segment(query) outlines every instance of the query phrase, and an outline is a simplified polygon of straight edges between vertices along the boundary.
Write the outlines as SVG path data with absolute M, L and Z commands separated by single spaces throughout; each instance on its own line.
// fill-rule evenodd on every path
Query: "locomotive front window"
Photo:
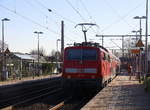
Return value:
M 97 50 L 95 49 L 68 49 L 67 52 L 67 59 L 70 60 L 96 60 L 97 58 Z
M 67 59 L 70 60 L 81 60 L 81 49 L 71 49 L 67 50 Z

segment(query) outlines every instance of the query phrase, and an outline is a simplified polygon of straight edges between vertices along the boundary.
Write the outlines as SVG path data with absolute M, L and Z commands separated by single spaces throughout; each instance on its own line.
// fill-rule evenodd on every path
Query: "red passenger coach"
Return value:
M 68 87 L 77 87 L 84 86 L 88 87 L 90 86 L 98 88 L 100 88 L 104 86 L 110 81 L 111 81 L 116 74 L 119 70 L 119 66 L 120 62 L 118 58 L 113 55 L 114 54 L 109 53 L 107 49 L 101 46 L 97 43 L 85 42 L 81 43 L 75 43 L 74 46 L 65 48 L 64 54 L 63 71 L 62 78 L 63 76 L 63 86 Z

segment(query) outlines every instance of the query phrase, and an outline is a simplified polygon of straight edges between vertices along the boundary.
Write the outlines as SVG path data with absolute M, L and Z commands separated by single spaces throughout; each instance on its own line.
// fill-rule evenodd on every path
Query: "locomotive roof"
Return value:
M 115 55 L 108 51 L 108 49 L 106 49 L 106 48 L 102 46 L 98 43 L 94 42 L 96 43 L 90 42 L 84 42 L 80 43 L 74 43 L 74 46 L 71 47 L 94 47 L 99 48 L 103 51 L 109 53 L 111 56 L 117 60 L 118 60 L 120 59 L 115 56 Z
M 75 48 L 76 47 L 79 46 L 84 47 L 82 46 L 87 47 L 95 47 L 100 48 L 106 51 L 107 52 L 109 52 L 106 48 L 102 46 L 98 43 L 88 42 L 83 42 L 81 43 L 74 43 Z
M 116 59 L 116 60 L 120 61 L 118 57 L 117 57 L 112 53 L 107 50 L 109 49 L 107 49 L 99 44 L 100 43 L 87 42 L 84 42 L 80 43 L 74 43 L 74 46 L 68 47 L 67 48 L 81 47 L 93 47 L 98 48 L 102 51 L 106 53 L 110 54 L 111 57 Z

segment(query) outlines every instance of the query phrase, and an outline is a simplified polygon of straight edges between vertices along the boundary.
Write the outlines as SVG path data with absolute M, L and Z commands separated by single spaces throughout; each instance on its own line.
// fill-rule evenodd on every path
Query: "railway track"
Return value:
M 0 105 L 2 101 L 2 103 L 4 103 L 6 104 L 2 106 L 5 107 L 7 107 L 8 106 L 14 110 L 29 110 L 33 109 L 40 110 L 80 110 L 80 108 L 86 104 L 92 97 L 96 95 L 99 91 L 91 92 L 87 93 L 90 95 L 88 96 L 85 91 L 80 93 L 76 92 L 74 92 L 75 96 L 70 95 L 69 92 L 70 92 L 68 89 L 68 93 L 64 93 L 63 91 L 64 90 L 60 88 L 60 81 L 59 84 L 57 81 L 57 83 L 54 80 L 53 84 L 52 82 L 50 87 L 48 83 L 47 83 L 43 84 L 46 85 L 47 84 L 48 86 L 46 89 L 45 86 L 42 89 L 38 88 L 38 89 L 36 88 L 34 92 L 32 91 L 33 89 L 26 90 L 27 93 L 20 96 L 17 96 L 10 99 L 0 100 Z M 17 99 L 20 101 L 13 101 L 16 103 L 10 103 L 12 100 L 16 100 Z M 37 86 L 41 85 L 42 87 L 42 84 L 37 85 Z M 78 96 L 79 94 L 79 97 L 75 97 Z M 83 93 L 85 94 L 83 95 L 82 95 Z M 18 99 L 21 98 L 20 100 Z M 8 101 L 9 103 L 7 103 Z M 11 110 L 10 108 L 9 110 Z M 53 86 L 54 85 L 56 86 Z M 27 109 L 28 108 L 30 109 Z
M 73 98 L 71 97 L 70 97 L 65 100 L 52 107 L 49 108 L 49 110 L 58 110 L 62 108 L 65 104 L 67 102 Z
M 60 88 L 60 89 L 52 91 L 51 92 L 50 94 L 49 92 L 49 96 L 42 99 L 40 97 L 43 97 L 44 94 L 42 94 L 37 97 L 33 97 L 27 100 L 21 101 L 23 102 L 17 103 L 15 104 L 10 106 L 11 109 L 8 110 L 29 110 L 33 109 L 40 110 L 80 110 L 81 107 L 87 103 L 95 94 L 93 94 L 93 96 L 87 97 L 83 96 L 83 97 L 70 96 L 67 94 L 62 92 L 64 91 Z M 35 101 L 37 100 L 36 99 L 38 100 L 38 98 L 40 98 L 40 101 Z
M 0 92 L 0 98 L 1 96 L 0 105 L 0 109 L 4 108 L 5 107 L 9 106 L 24 105 L 22 104 L 33 102 L 37 100 L 40 100 L 41 96 L 42 98 L 57 93 L 59 91 L 61 91 L 60 86 L 60 79 L 56 79 L 54 80 L 46 81 L 38 83 L 32 84 L 33 83 L 25 85 L 21 87 L 20 85 L 18 88 L 12 90 L 11 88 L 7 90 L 2 91 L 7 93 L 4 93 L 6 94 Z
M 83 106 L 93 97 L 84 97 L 77 99 L 79 98 L 68 97 L 70 98 L 68 98 L 65 100 L 52 107 L 51 107 L 47 110 L 80 110 L 82 107 Z

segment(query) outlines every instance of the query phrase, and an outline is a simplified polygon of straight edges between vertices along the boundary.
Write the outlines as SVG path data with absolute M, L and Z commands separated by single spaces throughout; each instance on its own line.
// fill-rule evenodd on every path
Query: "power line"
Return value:
M 74 25 L 77 24 L 75 22 L 63 16 L 54 10 L 52 10 L 47 7 L 41 2 L 38 0 L 34 0 L 35 2 L 43 8 L 56 15 L 61 17 L 69 22 Z M 65 37 L 72 41 L 75 41 L 71 39 L 65 35 Z M 77 34 L 76 32 L 75 35 Z M 71 31 L 70 33 L 72 33 Z M 73 31 L 73 33 L 74 33 L 74 32 Z M 76 38 L 77 38 L 77 37 L 76 36 Z
M 82 0 L 80 0 L 80 2 L 87 13 L 90 19 L 94 18 L 92 16 L 86 7 L 86 6 Z
M 73 24 L 76 24 L 76 22 L 74 22 L 74 21 L 70 19 L 65 17 L 59 13 L 57 12 L 53 9 L 52 10 L 47 7 L 42 3 L 38 0 L 34 0 L 37 4 L 41 6 L 43 9 L 50 10 L 51 12 L 52 13 L 56 15 L 61 17 L 67 21 Z
M 26 1 L 25 0 L 26 3 L 33 7 L 35 6 L 32 4 L 30 3 L 32 2 Z M 43 15 L 47 17 L 47 15 L 43 13 L 43 12 L 39 10 Z M 58 26 L 58 23 L 56 23 L 57 22 L 52 19 L 54 21 L 52 22 L 56 22 L 54 23 Z M 47 9 L 42 3 L 41 6 Z M 74 41 L 68 37 L 67 38 L 72 41 Z M 38 0 L 36 1 L 39 3 L 40 3 Z M 60 34 L 59 33 L 59 35 L 60 35 Z
M 38 8 L 38 12 L 39 12 L 45 16 L 46 18 L 46 25 L 48 22 L 48 15 L 46 14 Z M 30 1 L 24 1 L 33 8 L 34 7 L 37 9 Z M 59 25 L 54 19 L 50 18 L 58 27 Z
M 34 6 L 32 2 L 31 4 L 31 1 L 26 0 L 23 2 L 26 2 L 26 4 L 30 5 L 32 8 L 36 6 L 35 5 Z M 47 16 L 45 13 L 38 8 L 38 12 L 39 12 L 45 16 Z M 37 8 L 36 7 L 36 9 L 37 9 Z
M 104 1 L 105 1 L 105 2 L 111 9 L 119 18 L 119 19 L 123 21 L 129 26 L 132 28 L 134 27 L 130 25 L 124 18 L 125 17 L 121 17 L 117 10 L 106 0 L 102 0 Z
M 95 25 L 96 23 L 96 22 L 93 18 L 89 11 L 88 10 L 86 6 L 82 0 L 80 0 L 80 2 L 82 5 L 84 9 L 87 13 L 90 19 L 94 21 Z M 95 31 L 93 28 L 94 27 L 92 27 L 93 32 L 98 33 L 96 32 Z M 98 31 L 99 33 L 99 30 Z
M 43 8 L 56 15 L 61 17 L 69 22 L 73 24 L 77 24 L 75 22 L 63 16 L 54 10 L 52 10 L 47 7 L 41 2 L 38 0 L 34 0 L 35 2 Z M 65 35 L 65 37 L 72 41 L 75 41 L 73 40 Z
M 0 7 L 18 16 L 19 16 L 24 19 L 33 23 L 34 24 L 35 24 L 51 32 L 57 35 L 61 35 L 53 30 L 49 29 L 47 29 L 49 28 L 45 26 L 40 24 L 40 23 L 37 22 L 28 17 L 25 16 L 17 12 L 15 11 L 17 10 L 12 10 L 0 4 Z M 74 41 L 74 40 L 66 36 L 65 35 L 66 38 L 72 41 Z
M 140 6 L 144 4 L 142 4 L 144 0 L 141 2 L 135 7 L 129 11 L 127 12 L 128 13 L 116 20 L 112 23 L 103 28 L 102 31 L 103 31 L 109 28 L 117 22 L 119 22 L 124 19 L 131 13 L 135 10 Z M 105 0 L 103 1 L 107 2 Z
M 65 0 L 71 7 L 80 17 L 83 21 L 87 21 L 85 19 L 75 7 L 74 9 L 74 7 L 70 1 L 69 0 Z
M 42 25 L 28 17 L 25 16 L 17 12 L 15 12 L 15 11 L 8 8 L 0 4 L 0 7 L 9 11 L 10 12 L 11 12 L 19 16 L 28 21 L 32 22 L 32 23 L 37 25 L 55 34 L 59 35 L 61 34 L 59 34 L 53 30 L 49 29 L 45 26 Z
M 81 14 L 72 4 L 69 0 L 65 0 L 71 7 L 80 17 L 83 21 L 87 21 L 85 19 Z M 90 15 L 86 7 L 84 6 L 86 5 L 83 6 L 87 12 L 89 15 L 90 17 Z M 95 31 L 92 27 L 92 29 L 95 34 Z M 83 1 L 82 4 L 83 5 Z

